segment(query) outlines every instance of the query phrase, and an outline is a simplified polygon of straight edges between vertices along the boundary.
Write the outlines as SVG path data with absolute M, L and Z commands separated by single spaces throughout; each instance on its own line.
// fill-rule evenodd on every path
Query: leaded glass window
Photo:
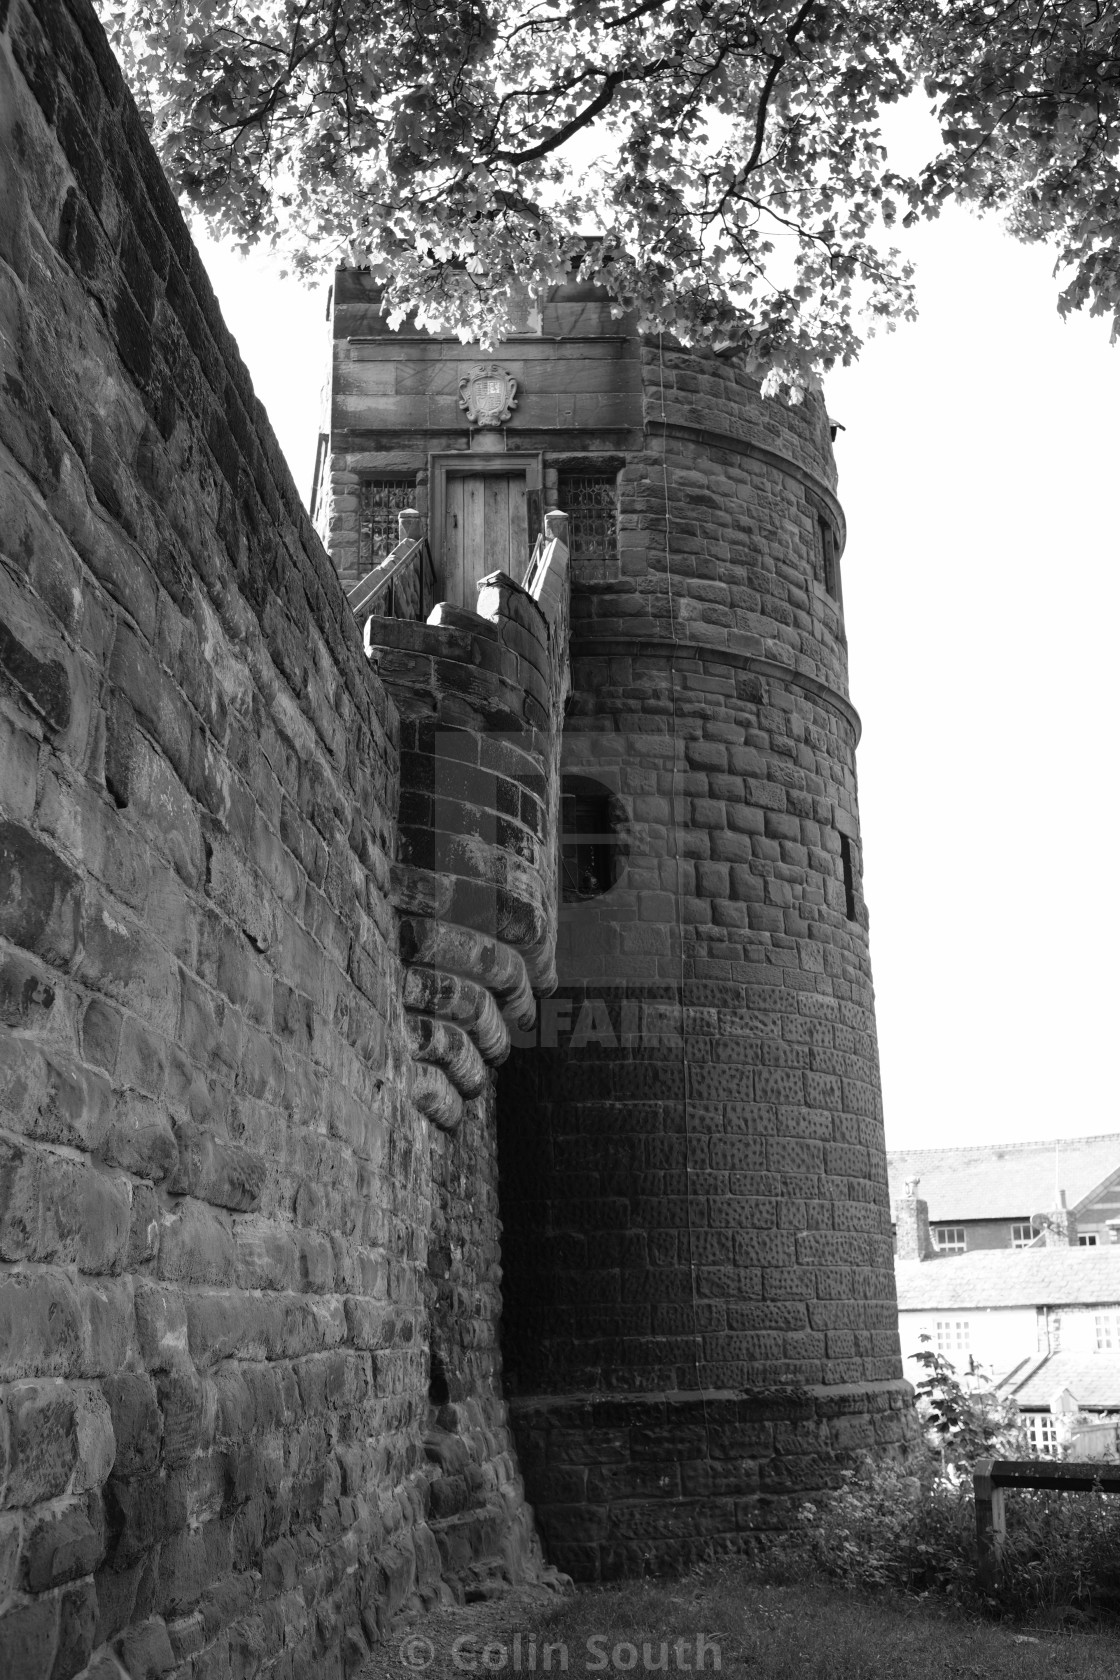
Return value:
M 616 558 L 618 549 L 617 476 L 614 472 L 575 471 L 559 473 L 558 496 L 560 509 L 568 514 L 569 550 L 573 558 L 583 560 L 603 560 Z
M 359 505 L 360 560 L 363 572 L 370 569 L 389 554 L 397 544 L 399 536 L 398 517 L 400 512 L 415 505 L 416 481 L 414 477 L 371 479 L 360 486 Z

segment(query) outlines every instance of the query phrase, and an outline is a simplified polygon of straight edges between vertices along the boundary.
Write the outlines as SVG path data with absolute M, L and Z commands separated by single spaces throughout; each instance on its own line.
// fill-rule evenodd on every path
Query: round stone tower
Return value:
M 682 1565 L 712 1551 L 744 1549 L 760 1529 L 779 1527 L 860 1448 L 896 1450 L 912 1428 L 899 1359 L 887 1185 L 855 773 L 859 720 L 849 700 L 840 571 L 844 534 L 827 414 L 819 395 L 794 408 L 761 397 L 756 379 L 719 356 L 632 338 L 626 365 L 637 365 L 642 431 L 619 438 L 613 510 L 575 474 L 545 475 L 545 502 L 567 503 L 571 529 L 572 694 L 564 727 L 559 987 L 498 1081 L 506 1382 L 526 1481 L 551 1559 L 584 1580 Z

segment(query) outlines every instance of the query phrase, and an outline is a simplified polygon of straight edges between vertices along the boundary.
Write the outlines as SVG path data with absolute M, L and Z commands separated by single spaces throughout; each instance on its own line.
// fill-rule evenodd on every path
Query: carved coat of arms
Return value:
M 508 421 L 517 405 L 516 398 L 517 382 L 505 368 L 491 364 L 480 364 L 473 367 L 459 382 L 460 398 L 459 406 L 465 410 L 469 422 L 476 427 L 497 427 Z

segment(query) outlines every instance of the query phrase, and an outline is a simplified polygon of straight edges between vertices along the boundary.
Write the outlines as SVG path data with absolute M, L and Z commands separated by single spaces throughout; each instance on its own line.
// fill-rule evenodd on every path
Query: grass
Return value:
M 677 1582 L 632 1582 L 610 1589 L 584 1589 L 565 1599 L 525 1589 L 493 1602 L 418 1618 L 375 1655 L 361 1680 L 424 1674 L 428 1680 L 459 1680 L 463 1675 L 520 1677 L 567 1673 L 576 1680 L 594 1676 L 694 1673 L 698 1637 L 705 1640 L 703 1672 L 717 1672 L 760 1680 L 1102 1680 L 1120 1670 L 1120 1634 L 1095 1628 L 974 1621 L 927 1600 L 865 1595 L 820 1583 L 771 1583 L 750 1562 L 728 1561 L 702 1569 Z M 413 1668 L 400 1657 L 409 1636 L 429 1642 L 412 1648 Z M 567 1670 L 555 1649 L 546 1672 L 545 1644 L 567 1651 Z

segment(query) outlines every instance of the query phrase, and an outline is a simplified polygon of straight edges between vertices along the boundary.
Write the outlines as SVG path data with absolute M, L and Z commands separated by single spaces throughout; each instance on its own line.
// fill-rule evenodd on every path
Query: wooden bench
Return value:
M 986 1458 L 976 1461 L 973 1474 L 978 1552 L 978 1577 L 981 1588 L 993 1592 L 998 1588 L 1000 1559 L 1006 1534 L 1005 1493 L 1008 1488 L 1033 1488 L 1069 1492 L 1101 1490 L 1120 1494 L 1120 1465 L 1101 1462 L 1049 1462 L 1042 1460 L 1007 1460 Z

